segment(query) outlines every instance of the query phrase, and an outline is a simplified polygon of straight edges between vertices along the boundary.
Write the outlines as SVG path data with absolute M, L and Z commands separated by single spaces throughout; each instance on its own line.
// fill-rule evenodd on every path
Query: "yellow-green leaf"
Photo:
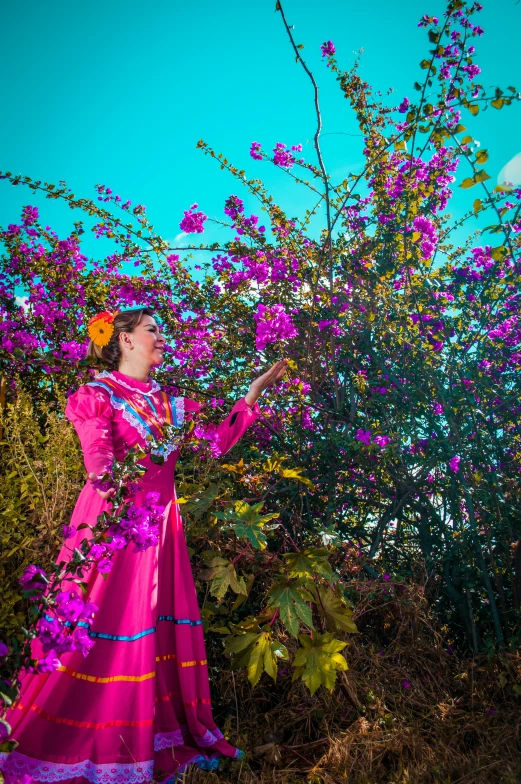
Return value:
M 291 469 L 282 469 L 281 474 L 282 478 L 288 478 L 295 479 L 303 483 L 308 487 L 313 488 L 313 483 L 306 477 L 300 475 L 304 469 L 302 468 L 293 468 Z
M 334 592 L 330 589 L 318 587 L 314 591 L 314 598 L 318 611 L 323 615 L 330 630 L 342 630 L 351 633 L 359 633 L 356 625 L 352 619 L 352 612 Z
M 210 594 L 219 601 L 222 601 L 229 587 L 237 594 L 247 595 L 246 585 L 243 577 L 237 577 L 235 566 L 231 562 L 219 557 L 215 557 L 210 563 L 210 568 L 199 573 L 200 580 L 211 580 Z
M 290 578 L 311 577 L 318 576 L 330 581 L 333 575 L 331 567 L 328 560 L 328 552 L 327 548 L 319 548 L 307 547 L 297 553 L 287 553 L 283 555 L 288 565 Z
M 347 670 L 348 666 L 344 656 L 339 654 L 346 646 L 345 642 L 334 639 L 330 632 L 323 635 L 314 634 L 313 637 L 305 635 L 298 635 L 302 646 L 296 652 L 293 663 L 295 667 L 293 681 L 300 677 L 313 695 L 321 685 L 332 691 L 336 682 L 337 672 Z
M 281 582 L 271 588 L 267 606 L 278 607 L 280 614 L 280 618 L 290 633 L 296 638 L 300 627 L 300 620 L 312 629 L 313 625 L 311 609 L 307 603 L 313 601 L 313 597 L 303 585 Z

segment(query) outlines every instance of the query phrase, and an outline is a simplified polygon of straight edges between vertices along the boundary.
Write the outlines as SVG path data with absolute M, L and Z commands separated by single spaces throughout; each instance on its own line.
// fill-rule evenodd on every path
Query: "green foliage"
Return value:
M 209 569 L 199 572 L 199 580 L 211 580 L 210 594 L 221 602 L 230 587 L 237 594 L 241 594 L 247 596 L 246 584 L 243 577 L 237 577 L 236 571 L 233 563 L 222 557 L 216 556 L 212 553 L 203 553 L 207 558 Z
M 37 409 L 27 394 L 22 393 L 6 406 L 2 420 L 3 436 L 0 445 L 0 627 L 9 640 L 13 635 L 20 637 L 20 627 L 27 624 L 28 603 L 21 596 L 18 578 L 27 565 L 36 562 L 45 569 L 54 560 L 61 541 L 61 525 L 68 523 L 85 477 L 85 471 L 76 435 L 72 427 L 57 411 L 42 402 Z
M 267 537 L 265 531 L 270 531 L 276 528 L 277 525 L 267 525 L 268 522 L 280 516 L 277 512 L 263 515 L 260 512 L 264 504 L 261 502 L 250 506 L 246 501 L 236 501 L 233 509 L 229 509 L 224 512 L 215 512 L 215 516 L 226 524 L 223 528 L 234 531 L 238 538 L 247 539 L 254 548 L 259 549 L 265 549 L 267 544 Z
M 270 591 L 268 605 L 279 609 L 281 619 L 284 625 L 291 635 L 297 637 L 301 622 L 313 629 L 312 612 L 310 606 L 305 602 L 313 602 L 313 597 L 304 585 L 297 583 L 280 582 L 275 584 Z
M 345 648 L 346 643 L 334 638 L 333 633 L 326 633 L 322 635 L 298 635 L 302 647 L 297 650 L 294 660 L 295 670 L 293 679 L 301 678 L 313 695 L 321 685 L 332 691 L 335 685 L 338 671 L 346 671 L 348 667 L 345 657 L 340 653 Z

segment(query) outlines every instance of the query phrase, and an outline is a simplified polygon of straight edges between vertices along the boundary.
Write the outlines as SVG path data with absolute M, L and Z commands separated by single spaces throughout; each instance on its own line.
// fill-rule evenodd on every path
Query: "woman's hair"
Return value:
M 120 364 L 122 357 L 119 335 L 123 332 L 132 333 L 135 328 L 141 321 L 143 316 L 146 315 L 153 317 L 155 315 L 153 309 L 146 307 L 142 307 L 120 312 L 115 316 L 113 323 L 114 327 L 113 334 L 108 344 L 104 346 L 99 346 L 90 341 L 87 349 L 86 359 L 91 361 L 92 365 L 99 365 L 100 361 L 109 371 L 117 370 Z

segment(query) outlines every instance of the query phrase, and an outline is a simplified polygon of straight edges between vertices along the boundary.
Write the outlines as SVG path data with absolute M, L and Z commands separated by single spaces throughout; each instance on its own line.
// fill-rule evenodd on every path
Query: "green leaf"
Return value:
M 495 108 L 499 110 L 500 109 L 504 106 L 505 102 L 502 98 L 498 98 L 491 102 L 491 105 Z
M 471 143 L 473 141 L 473 137 L 469 135 L 467 135 L 461 140 L 461 144 L 463 145 Z
M 467 177 L 460 183 L 459 187 L 463 189 L 467 189 L 473 187 L 476 183 L 475 179 L 473 178 L 469 178 Z
M 492 259 L 497 260 L 495 261 L 500 261 L 504 258 L 508 251 L 504 245 L 502 245 L 492 249 L 491 254 Z
M 211 580 L 210 594 L 219 601 L 222 601 L 229 587 L 237 594 L 247 595 L 246 585 L 243 577 L 237 577 L 235 566 L 227 560 L 220 557 L 215 557 L 210 562 L 210 568 L 199 573 L 200 580 Z
M 209 487 L 193 495 L 188 499 L 177 499 L 183 502 L 183 514 L 188 513 L 197 521 L 207 512 L 219 495 L 219 491 L 217 485 L 213 484 Z
M 467 107 L 473 116 L 475 116 L 478 114 L 479 110 L 479 105 L 475 104 L 474 105 L 470 104 Z
M 481 200 L 480 199 L 476 199 L 473 204 L 473 211 L 476 213 L 483 209 L 483 205 Z
M 490 179 L 491 179 L 490 175 L 486 173 L 486 171 L 482 169 L 477 171 L 474 178 L 476 183 L 479 183 L 484 182 Z
M 420 67 L 425 70 L 430 68 L 431 66 L 431 61 L 425 59 L 420 62 Z
M 305 587 L 301 585 L 288 583 L 277 583 L 270 591 L 268 606 L 279 608 L 280 616 L 283 623 L 293 637 L 297 637 L 301 621 L 311 628 L 313 628 L 312 615 L 311 610 L 306 601 L 313 602 L 313 597 Z
M 351 633 L 359 633 L 356 625 L 352 619 L 352 612 L 336 594 L 330 589 L 324 589 L 318 586 L 314 591 L 314 600 L 318 610 L 324 617 L 329 629 L 334 630 L 342 630 Z
M 229 509 L 224 512 L 216 512 L 215 516 L 225 522 L 227 527 L 234 531 L 237 537 L 247 539 L 255 549 L 265 549 L 267 543 L 267 539 L 264 529 L 271 530 L 279 525 L 266 526 L 273 519 L 280 517 L 278 512 L 263 515 L 259 513 L 263 506 L 263 502 L 251 505 L 243 501 L 237 501 L 233 510 Z
M 482 165 L 487 162 L 489 156 L 488 155 L 488 151 L 486 150 L 481 150 L 476 153 L 476 162 L 481 165 Z
M 288 478 L 295 479 L 303 483 L 312 489 L 314 484 L 307 478 L 300 475 L 304 469 L 302 468 L 293 468 L 291 469 L 283 469 L 280 473 L 283 478 Z
M 328 552 L 327 548 L 321 548 L 307 547 L 297 553 L 287 553 L 283 555 L 288 565 L 290 578 L 310 577 L 319 576 L 330 582 L 333 576 L 332 570 L 328 560 Z
M 302 646 L 296 652 L 293 663 L 295 667 L 293 681 L 300 677 L 308 687 L 312 695 L 321 685 L 332 691 L 336 682 L 337 672 L 347 670 L 348 666 L 344 656 L 340 653 L 346 646 L 345 642 L 334 639 L 330 632 L 322 635 L 314 634 L 313 637 L 306 635 L 299 635 L 299 640 Z
M 231 638 L 227 640 L 223 651 L 227 654 L 235 654 L 245 650 L 255 642 L 259 635 L 256 633 L 245 633 Z
M 287 650 L 276 641 L 272 641 L 269 632 L 245 633 L 237 637 L 227 640 L 224 649 L 226 653 L 240 654 L 233 664 L 240 666 L 246 666 L 248 671 L 248 678 L 252 686 L 255 687 L 264 671 L 275 680 L 277 676 L 277 658 L 288 659 Z

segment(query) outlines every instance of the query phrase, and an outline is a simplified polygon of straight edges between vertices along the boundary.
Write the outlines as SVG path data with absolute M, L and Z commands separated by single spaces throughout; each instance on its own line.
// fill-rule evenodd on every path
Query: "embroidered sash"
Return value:
M 161 440 L 165 436 L 164 425 L 180 428 L 184 421 L 184 398 L 171 396 L 158 386 L 149 393 L 145 393 L 121 383 L 109 373 L 102 373 L 93 382 L 88 382 L 89 386 L 101 388 L 109 393 L 112 406 L 117 410 L 121 411 L 123 417 L 138 433 L 145 440 L 150 437 Z M 153 454 L 161 454 L 165 459 L 179 446 L 180 437 L 174 437 L 163 448 L 153 450 Z

